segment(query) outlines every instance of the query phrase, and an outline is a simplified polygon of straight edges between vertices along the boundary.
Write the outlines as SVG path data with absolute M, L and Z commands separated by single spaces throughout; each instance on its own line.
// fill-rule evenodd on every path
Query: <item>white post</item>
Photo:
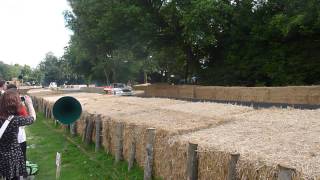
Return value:
M 61 153 L 57 152 L 56 157 L 56 178 L 57 180 L 60 179 L 61 169 Z

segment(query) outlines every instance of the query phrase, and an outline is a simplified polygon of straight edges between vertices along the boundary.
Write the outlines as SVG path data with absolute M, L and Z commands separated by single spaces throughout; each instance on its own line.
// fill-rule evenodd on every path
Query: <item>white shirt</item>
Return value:
M 26 127 L 22 126 L 20 128 L 19 126 L 18 137 L 18 143 L 22 143 L 26 141 L 26 137 L 25 128 Z

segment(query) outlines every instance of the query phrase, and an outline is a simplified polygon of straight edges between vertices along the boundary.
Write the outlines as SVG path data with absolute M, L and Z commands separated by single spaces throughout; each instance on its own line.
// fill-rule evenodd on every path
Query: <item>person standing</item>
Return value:
M 28 96 L 22 96 L 24 100 L 24 101 L 21 101 L 22 106 L 21 107 L 18 112 L 18 115 L 26 117 L 27 116 L 30 114 L 35 114 L 35 112 L 32 101 L 31 102 L 31 104 L 27 105 L 25 101 L 25 99 L 28 98 L 31 100 L 31 98 Z M 20 126 L 22 127 L 19 127 L 18 138 L 18 143 L 20 144 L 23 154 L 24 159 L 25 161 L 27 160 L 26 155 L 27 146 L 26 137 L 25 127 L 24 126 Z M 17 86 L 13 84 L 9 84 L 6 89 L 7 89 L 8 92 L 9 90 L 18 92 Z M 36 119 L 36 115 L 34 115 L 34 122 Z
M 33 112 L 30 113 L 30 116 L 24 117 L 18 115 L 19 111 L 21 107 L 21 100 L 19 95 L 17 91 L 7 90 L 0 98 L 0 126 L 2 127 L 5 122 L 11 115 L 13 116 L 2 136 L 0 139 L 0 176 L 4 177 L 8 180 L 14 180 L 19 179 L 20 176 L 26 176 L 26 166 L 21 148 L 18 142 L 18 135 L 19 127 L 29 125 L 33 123 L 35 118 L 35 113 Z M 32 105 L 31 99 L 27 97 L 25 100 L 25 102 L 28 107 Z

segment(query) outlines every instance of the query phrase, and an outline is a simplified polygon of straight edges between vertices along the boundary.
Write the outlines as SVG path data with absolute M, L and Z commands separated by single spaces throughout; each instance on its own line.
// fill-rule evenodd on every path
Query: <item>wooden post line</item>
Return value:
M 155 139 L 156 129 L 154 128 L 148 128 L 147 131 L 147 139 L 146 152 L 147 154 L 145 162 L 144 173 L 144 180 L 152 180 L 153 162 L 153 157 L 154 151 L 153 153 L 154 147 L 154 143 Z
M 198 178 L 198 153 L 197 155 L 198 144 L 191 143 L 189 142 L 188 150 L 187 155 L 187 180 L 197 180 Z

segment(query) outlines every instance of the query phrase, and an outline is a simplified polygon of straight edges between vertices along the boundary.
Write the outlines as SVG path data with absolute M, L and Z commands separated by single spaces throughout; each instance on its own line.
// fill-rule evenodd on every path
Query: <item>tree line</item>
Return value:
M 70 64 L 70 68 L 82 75 L 87 79 L 111 82 L 133 80 L 140 81 L 147 78 L 157 82 L 163 82 L 172 81 L 186 83 L 193 77 L 197 78 L 199 84 L 223 85 L 268 86 L 314 84 L 320 84 L 320 4 L 318 0 L 170 0 L 123 0 L 119 1 L 111 0 L 68 0 L 73 10 L 65 13 L 65 18 L 68 26 L 74 33 L 66 52 L 65 57 Z
M 272 86 L 320 84 L 320 4 L 318 0 L 174 0 L 68 0 L 72 9 L 64 13 L 66 25 L 74 32 L 63 56 L 58 58 L 51 54 L 47 54 L 45 60 L 38 66 L 44 75 L 44 80 L 47 82 L 55 80 L 61 82 L 79 82 L 107 84 L 113 82 L 123 82 L 132 81 L 141 83 L 146 82 L 195 83 L 204 85 L 245 86 Z

